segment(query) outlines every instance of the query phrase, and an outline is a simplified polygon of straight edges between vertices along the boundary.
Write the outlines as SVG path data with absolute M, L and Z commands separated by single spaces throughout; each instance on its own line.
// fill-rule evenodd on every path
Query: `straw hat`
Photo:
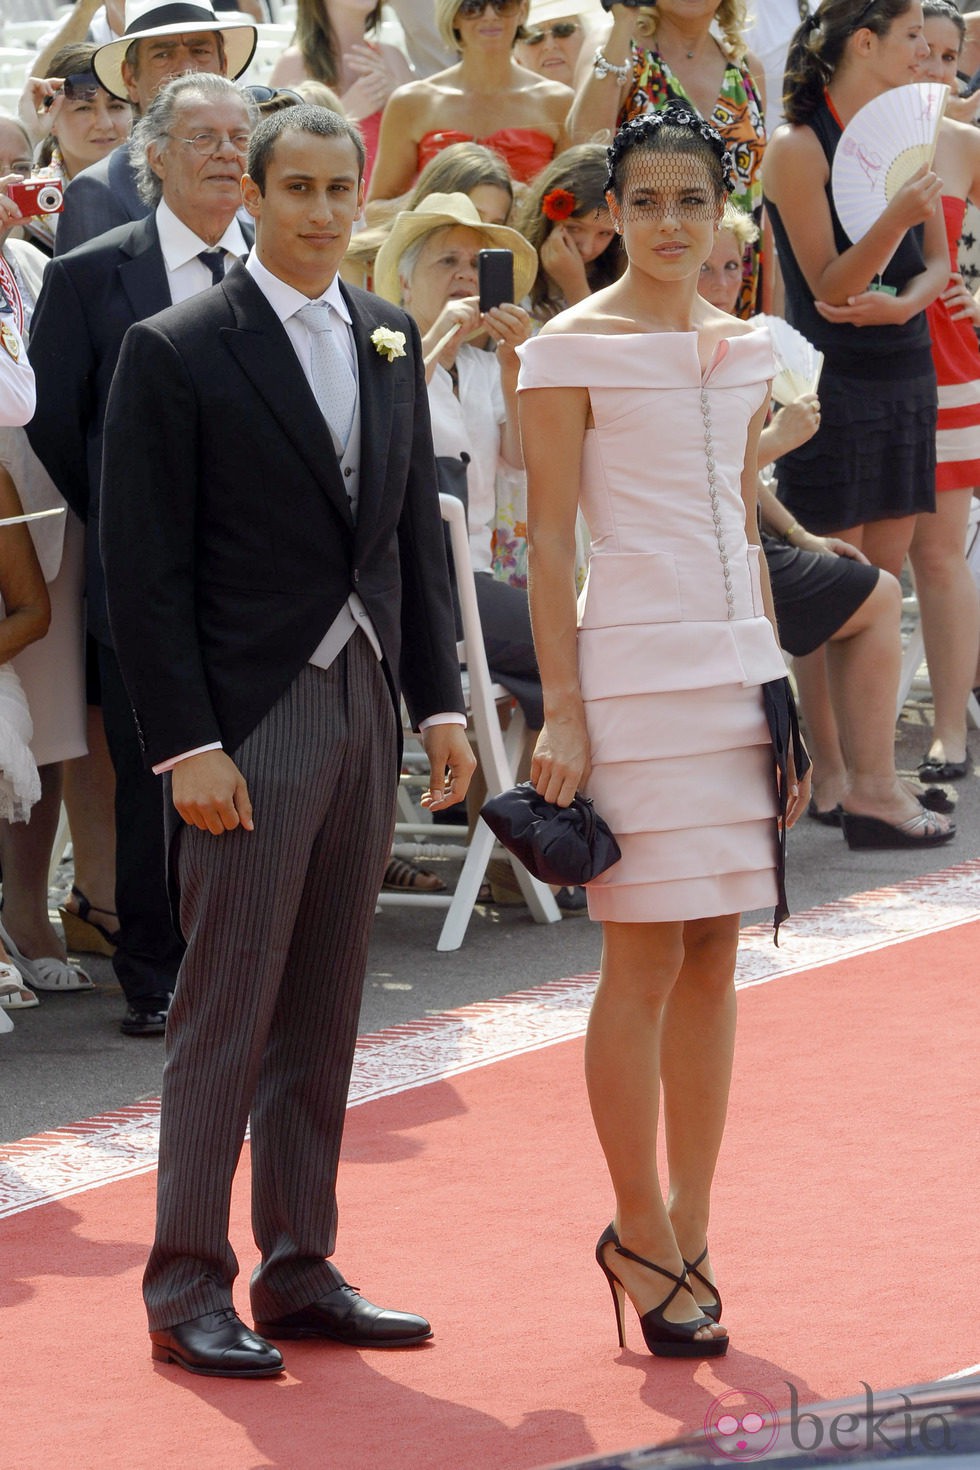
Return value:
M 422 200 L 414 210 L 401 211 L 396 217 L 387 238 L 379 250 L 374 267 L 374 289 L 376 294 L 396 304 L 402 300 L 398 268 L 405 251 L 422 237 L 438 229 L 450 226 L 464 226 L 478 232 L 485 240 L 487 248 L 503 248 L 514 252 L 514 298 L 518 303 L 528 294 L 537 275 L 538 263 L 536 250 L 519 232 L 506 226 L 485 224 L 469 197 L 462 193 L 433 193 Z
M 219 18 L 206 0 L 126 0 L 125 11 L 126 26 L 122 38 L 99 47 L 93 58 L 93 69 L 105 89 L 122 100 L 130 101 L 122 73 L 122 66 L 126 53 L 133 41 L 155 37 L 204 32 L 220 31 L 224 42 L 228 78 L 237 79 L 249 66 L 257 41 L 257 31 L 253 25 Z

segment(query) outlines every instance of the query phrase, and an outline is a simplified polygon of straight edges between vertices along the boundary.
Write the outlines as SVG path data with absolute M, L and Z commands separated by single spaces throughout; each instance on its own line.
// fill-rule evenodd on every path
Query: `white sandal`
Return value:
M 9 936 L 4 927 L 0 923 L 0 937 L 11 961 L 25 982 L 35 991 L 50 991 L 73 992 L 95 990 L 94 983 L 85 971 L 55 957 L 43 957 L 36 959 L 29 959 L 22 954 Z
M 36 994 L 21 983 L 20 973 L 12 963 L 0 962 L 0 1006 L 4 1011 L 24 1009 L 35 1007 L 39 1004 Z

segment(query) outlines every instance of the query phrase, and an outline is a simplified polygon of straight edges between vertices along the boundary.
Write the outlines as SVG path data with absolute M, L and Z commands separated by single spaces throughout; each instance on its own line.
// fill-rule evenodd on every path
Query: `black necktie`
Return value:
M 225 272 L 225 251 L 221 248 L 205 249 L 196 256 L 207 268 L 211 274 L 213 284 L 218 284 L 223 279 Z

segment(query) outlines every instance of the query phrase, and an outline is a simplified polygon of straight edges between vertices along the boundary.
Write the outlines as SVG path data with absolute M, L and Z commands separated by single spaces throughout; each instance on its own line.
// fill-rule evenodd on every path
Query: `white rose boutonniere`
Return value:
M 385 355 L 389 362 L 406 355 L 405 348 L 406 337 L 404 333 L 385 326 L 379 326 L 371 335 L 371 340 L 379 354 Z

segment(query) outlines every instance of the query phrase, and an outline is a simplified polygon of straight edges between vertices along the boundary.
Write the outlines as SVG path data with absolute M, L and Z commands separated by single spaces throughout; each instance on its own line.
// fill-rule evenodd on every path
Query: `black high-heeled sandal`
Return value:
M 621 1244 L 614 1226 L 610 1224 L 600 1237 L 596 1247 L 596 1259 L 608 1282 L 614 1301 L 620 1347 L 625 1348 L 625 1288 L 603 1257 L 604 1246 L 612 1244 L 618 1254 L 668 1278 L 675 1285 L 658 1307 L 649 1310 L 639 1318 L 645 1344 L 653 1355 L 665 1357 L 709 1357 L 725 1355 L 729 1341 L 727 1336 L 698 1339 L 695 1335 L 701 1329 L 715 1325 L 710 1317 L 704 1315 L 687 1322 L 673 1322 L 666 1319 L 664 1313 L 679 1291 L 688 1289 L 686 1273 L 677 1275 L 636 1254 Z
M 684 1264 L 686 1275 L 694 1278 L 713 1294 L 715 1301 L 709 1304 L 697 1303 L 701 1311 L 715 1323 L 720 1322 L 722 1311 L 722 1300 L 716 1284 L 710 1280 L 698 1269 L 709 1253 L 707 1242 L 704 1249 L 693 1263 L 684 1260 Z

